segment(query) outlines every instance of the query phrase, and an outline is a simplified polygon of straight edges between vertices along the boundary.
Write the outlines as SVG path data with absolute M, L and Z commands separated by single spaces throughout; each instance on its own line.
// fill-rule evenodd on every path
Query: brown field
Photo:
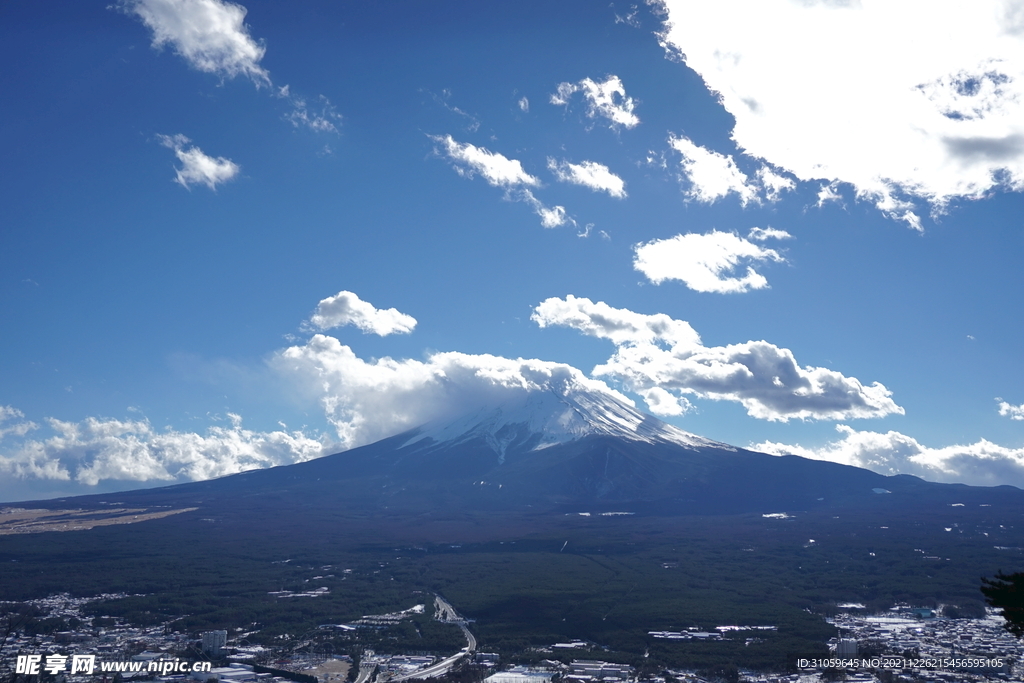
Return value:
M 8 507 L 0 509 L 0 535 L 87 530 L 95 527 L 120 524 L 129 524 L 161 518 L 180 513 L 195 510 L 196 508 L 165 509 L 155 510 L 144 508 L 124 508 L 105 510 L 74 510 L 25 509 Z

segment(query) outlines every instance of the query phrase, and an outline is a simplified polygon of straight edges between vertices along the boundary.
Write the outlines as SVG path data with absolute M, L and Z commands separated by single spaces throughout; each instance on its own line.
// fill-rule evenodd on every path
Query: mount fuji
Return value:
M 860 468 L 793 456 L 775 456 L 746 450 L 691 434 L 638 411 L 619 395 L 569 380 L 540 390 L 510 392 L 510 397 L 447 419 L 436 420 L 380 441 L 303 463 L 241 473 L 214 480 L 115 494 L 118 501 L 142 505 L 246 508 L 257 501 L 262 511 L 274 506 L 311 508 L 321 506 L 334 510 L 407 512 L 415 515 L 432 511 L 579 511 L 669 514 L 728 514 L 760 511 L 895 507 L 1012 500 L 1024 503 L 1024 491 L 1011 487 L 977 487 L 931 483 L 909 475 L 885 476 Z

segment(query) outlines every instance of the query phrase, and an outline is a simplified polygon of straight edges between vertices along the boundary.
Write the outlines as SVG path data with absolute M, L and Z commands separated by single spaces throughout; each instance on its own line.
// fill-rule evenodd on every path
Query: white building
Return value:
M 201 633 L 202 643 L 202 648 L 203 652 L 216 656 L 221 654 L 227 642 L 227 630 L 215 630 Z
M 550 671 L 540 671 L 528 669 L 525 667 L 515 667 L 507 671 L 497 672 L 484 679 L 484 683 L 549 683 L 554 673 Z

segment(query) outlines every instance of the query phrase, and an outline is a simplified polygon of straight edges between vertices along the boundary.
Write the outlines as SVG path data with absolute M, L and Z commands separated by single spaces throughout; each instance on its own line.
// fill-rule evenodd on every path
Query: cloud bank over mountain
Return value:
M 349 347 L 332 337 L 318 334 L 302 345 L 293 346 L 276 353 L 271 362 L 272 367 L 304 388 L 307 395 L 320 403 L 335 432 L 341 447 L 349 448 L 370 443 L 433 420 L 452 418 L 485 406 L 500 405 L 511 398 L 529 392 L 548 391 L 570 384 L 606 394 L 632 405 L 630 400 L 601 381 L 588 378 L 579 370 L 568 365 L 534 359 L 511 359 L 493 355 L 450 352 L 432 353 L 426 360 L 381 358 L 369 360 L 362 359 Z
M 1024 448 L 1004 447 L 982 439 L 974 443 L 936 448 L 926 447 L 913 438 L 895 431 L 886 432 L 858 431 L 846 425 L 837 425 L 836 429 L 842 435 L 841 439 L 818 448 L 810 448 L 768 441 L 752 445 L 751 449 L 778 455 L 790 454 L 865 468 L 885 475 L 909 474 L 931 481 L 986 486 L 1007 484 L 1024 488 Z
M 204 434 L 170 429 L 156 429 L 146 418 L 125 420 L 92 417 L 76 422 L 47 418 L 46 425 L 51 433 L 47 438 L 15 440 L 3 438 L 12 434 L 22 436 L 38 429 L 38 424 L 24 421 L 20 412 L 8 406 L 0 406 L 0 423 L 18 420 L 3 429 L 0 439 L 4 452 L 0 457 L 0 474 L 22 480 L 40 479 L 75 483 L 85 487 L 95 487 L 100 483 L 120 482 L 138 485 L 204 480 L 249 470 L 306 461 L 324 455 L 324 443 L 300 431 L 257 432 L 243 428 L 241 416 L 228 414 L 229 426 L 213 425 Z
M 891 392 L 879 382 L 868 385 L 830 369 L 799 365 L 791 351 L 765 341 L 752 341 L 720 347 L 705 347 L 696 331 L 688 323 L 663 314 L 647 315 L 570 295 L 563 299 L 549 298 L 535 308 L 532 319 L 543 327 L 557 325 L 573 328 L 586 335 L 611 340 L 617 349 L 607 362 L 594 368 L 593 375 L 621 382 L 623 387 L 644 397 L 653 414 L 664 416 L 682 415 L 693 407 L 686 396 L 740 402 L 751 417 L 768 420 L 870 418 L 905 412 L 891 398 Z
M 739 402 L 754 418 L 776 421 L 874 418 L 903 413 L 886 387 L 876 382 L 870 385 L 828 369 L 799 365 L 791 351 L 761 340 L 708 348 L 690 324 L 663 314 L 643 314 L 570 295 L 546 300 L 536 306 L 531 319 L 541 327 L 562 326 L 614 343 L 615 353 L 590 376 L 566 363 L 450 351 L 429 353 L 425 359 L 363 358 L 338 339 L 318 332 L 306 341 L 277 351 L 267 358 L 268 367 L 306 400 L 320 407 L 334 432 L 330 435 L 300 430 L 255 431 L 243 428 L 241 416 L 229 413 L 226 425 L 216 424 L 203 433 L 155 428 L 148 419 L 87 418 L 77 422 L 46 418 L 42 428 L 13 406 L 0 406 L 0 471 L 17 480 L 49 480 L 89 487 L 116 482 L 146 484 L 202 480 L 252 469 L 301 462 L 333 452 L 364 445 L 432 421 L 459 417 L 485 407 L 517 402 L 534 392 L 563 394 L 567 390 L 589 392 L 631 406 L 634 402 L 604 380 L 642 397 L 655 415 L 682 416 L 694 407 L 689 399 Z M 791 453 L 863 467 L 885 474 L 910 473 L 930 480 L 979 484 L 1024 483 L 1024 451 L 981 441 L 975 444 L 934 449 L 898 432 L 878 433 L 837 426 L 844 439 L 816 449 L 767 441 L 752 448 L 775 454 Z M 349 325 L 380 335 L 414 330 L 416 320 L 396 309 L 379 309 L 348 290 L 322 300 L 305 327 L 322 330 Z M 999 410 L 1014 418 L 1013 406 L 1003 403 Z M 50 436 L 34 436 L 47 429 Z

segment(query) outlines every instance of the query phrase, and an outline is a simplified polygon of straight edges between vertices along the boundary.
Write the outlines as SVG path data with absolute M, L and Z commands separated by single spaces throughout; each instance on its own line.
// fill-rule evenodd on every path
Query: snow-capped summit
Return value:
M 538 450 L 590 436 L 612 436 L 635 442 L 658 444 L 670 443 L 686 447 L 715 447 L 733 450 L 732 447 L 691 434 L 643 413 L 612 392 L 588 387 L 578 382 L 568 381 L 560 385 L 532 391 L 523 391 L 497 405 L 486 405 L 454 419 L 433 421 L 420 427 L 404 445 L 422 443 L 428 439 L 439 445 L 453 446 L 463 442 L 482 438 L 493 448 L 501 463 L 508 449 Z

